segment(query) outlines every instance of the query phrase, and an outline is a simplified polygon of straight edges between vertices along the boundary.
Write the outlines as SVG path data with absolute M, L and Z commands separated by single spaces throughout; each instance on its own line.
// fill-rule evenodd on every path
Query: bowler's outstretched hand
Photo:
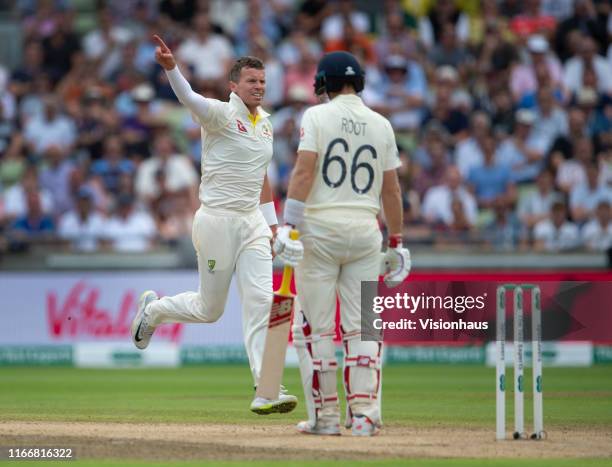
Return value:
M 176 66 L 176 62 L 170 49 L 161 38 L 161 37 L 157 35 L 153 35 L 153 39 L 157 44 L 155 52 L 155 59 L 164 69 L 168 70 L 172 70 Z

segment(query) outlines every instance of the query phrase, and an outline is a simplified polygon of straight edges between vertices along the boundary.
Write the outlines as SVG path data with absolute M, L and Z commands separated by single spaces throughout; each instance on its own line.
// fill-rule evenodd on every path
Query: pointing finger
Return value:
M 153 39 L 160 47 L 162 52 L 166 53 L 170 52 L 170 49 L 169 48 L 161 38 L 161 37 L 156 34 L 154 36 L 153 34 Z

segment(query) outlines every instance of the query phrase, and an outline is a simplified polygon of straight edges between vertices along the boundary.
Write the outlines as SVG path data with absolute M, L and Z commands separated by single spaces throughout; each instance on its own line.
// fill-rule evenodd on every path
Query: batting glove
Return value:
M 401 235 L 390 236 L 389 245 L 385 253 L 382 257 L 381 268 L 385 284 L 391 288 L 396 287 L 402 283 L 409 274 L 411 269 L 411 260 L 410 251 L 406 248 L 402 247 Z
M 290 237 L 290 233 L 293 228 L 291 225 L 285 225 L 278 228 L 273 245 L 273 253 L 277 256 L 287 265 L 294 267 L 303 259 L 304 252 L 303 243 L 299 240 L 292 240 Z

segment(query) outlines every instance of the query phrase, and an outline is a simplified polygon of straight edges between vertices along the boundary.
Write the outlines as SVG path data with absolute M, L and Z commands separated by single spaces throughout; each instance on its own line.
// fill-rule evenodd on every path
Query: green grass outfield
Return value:
M 288 427 L 305 418 L 304 406 L 300 405 L 294 413 L 282 416 L 260 417 L 249 412 L 248 407 L 253 394 L 250 373 L 244 365 L 164 369 L 96 370 L 65 368 L 17 368 L 5 367 L 0 369 L 0 421 L 66 421 L 194 423 L 263 424 L 286 422 Z M 494 369 L 477 366 L 445 366 L 402 365 L 386 367 L 384 372 L 383 415 L 386 424 L 394 426 L 470 426 L 491 429 L 492 439 L 494 435 Z M 544 375 L 545 428 L 549 431 L 564 429 L 612 427 L 612 365 L 602 365 L 589 368 L 545 368 Z M 435 459 L 409 460 L 401 460 L 401 465 L 442 466 L 519 465 L 523 466 L 612 465 L 612 460 L 558 459 L 529 460 L 495 459 Z M 287 369 L 284 380 L 289 390 L 303 399 L 297 369 Z M 526 424 L 530 425 L 530 371 L 526 371 Z M 120 465 L 112 461 L 82 461 L 75 463 L 86 465 Z M 283 462 L 267 461 L 258 465 L 307 465 L 307 462 Z M 398 465 L 398 461 L 378 461 L 364 465 Z M 317 466 L 340 465 L 338 461 L 317 461 Z M 511 390 L 507 397 L 509 415 L 512 407 Z M 128 465 L 154 465 L 150 462 L 132 462 Z M 201 462 L 184 462 L 179 465 L 202 465 Z M 229 462 L 222 465 L 241 465 L 236 462 Z M 51 465 L 48 460 L 41 465 Z M 350 465 L 362 465 L 352 461 Z

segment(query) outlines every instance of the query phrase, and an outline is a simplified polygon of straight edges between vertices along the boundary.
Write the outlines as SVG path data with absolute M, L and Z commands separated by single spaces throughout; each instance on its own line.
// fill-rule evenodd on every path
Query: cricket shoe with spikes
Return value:
M 298 423 L 296 427 L 299 432 L 305 434 L 314 435 L 341 436 L 340 428 L 340 424 L 337 422 L 328 423 L 324 423 L 320 420 L 314 425 L 309 421 L 302 421 Z
M 352 417 L 352 424 L 351 428 L 353 436 L 374 436 L 379 433 L 379 429 L 368 417 L 361 415 L 356 415 Z
M 255 397 L 251 404 L 250 409 L 253 412 L 259 415 L 268 415 L 274 413 L 288 413 L 292 411 L 296 408 L 298 401 L 296 396 L 288 394 L 286 388 L 281 385 L 278 399 L 274 400 L 271 400 L 260 397 Z
M 131 334 L 135 346 L 140 349 L 144 349 L 148 346 L 152 336 L 156 328 L 150 324 L 151 318 L 146 311 L 148 306 L 152 301 L 160 299 L 154 291 L 149 290 L 142 293 L 139 300 L 137 313 L 131 325 Z

